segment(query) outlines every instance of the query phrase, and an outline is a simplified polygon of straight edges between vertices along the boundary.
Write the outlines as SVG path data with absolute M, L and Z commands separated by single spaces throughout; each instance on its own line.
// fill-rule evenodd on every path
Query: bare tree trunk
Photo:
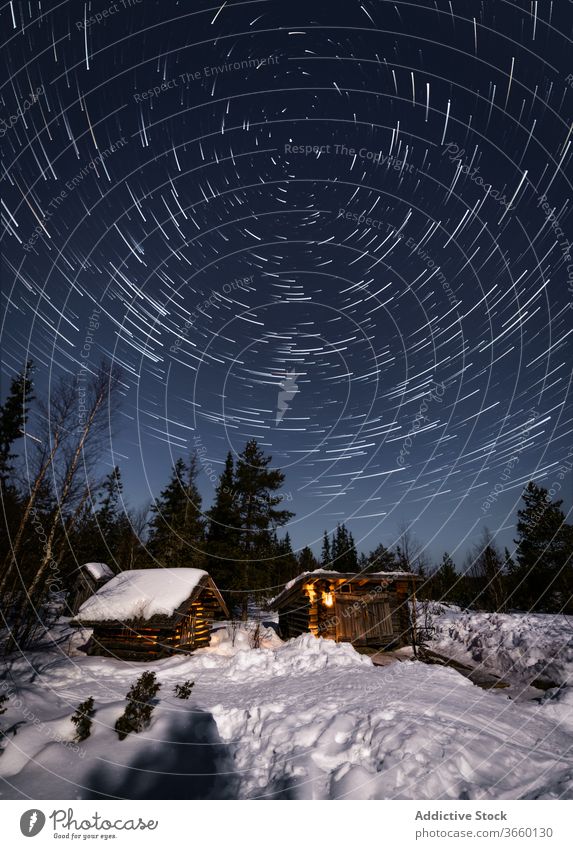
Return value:
M 61 492 L 57 500 L 57 505 L 51 525 L 44 551 L 44 555 L 35 577 L 27 589 L 27 592 L 31 599 L 34 599 L 36 591 L 49 565 L 53 559 L 52 554 L 54 540 L 62 514 L 62 510 L 69 498 L 85 445 L 96 417 L 106 399 L 107 393 L 104 387 L 100 387 L 92 405 L 92 408 L 82 431 L 81 436 L 74 450 L 71 461 L 68 465 Z
M 101 414 L 105 409 L 105 404 L 119 384 L 119 371 L 111 371 L 104 366 L 100 366 L 93 376 L 91 386 L 91 402 L 77 442 L 71 449 L 71 453 L 63 472 L 63 480 L 60 491 L 56 493 L 56 504 L 43 547 L 43 555 L 39 566 L 33 578 L 25 588 L 26 597 L 17 613 L 7 647 L 7 651 L 17 644 L 26 642 L 35 628 L 34 617 L 28 615 L 30 610 L 35 611 L 46 595 L 45 579 L 48 569 L 54 565 L 59 573 L 54 555 L 54 546 L 59 525 L 64 523 L 63 510 L 75 497 L 74 486 L 78 470 L 85 451 L 90 437 L 97 438 L 103 420 Z M 56 401 L 59 411 L 58 432 L 64 434 L 67 426 L 67 433 L 75 433 L 69 426 L 69 419 L 77 386 L 77 379 L 73 383 L 63 388 L 63 401 Z M 50 456 L 49 464 L 54 468 L 57 449 L 53 447 Z

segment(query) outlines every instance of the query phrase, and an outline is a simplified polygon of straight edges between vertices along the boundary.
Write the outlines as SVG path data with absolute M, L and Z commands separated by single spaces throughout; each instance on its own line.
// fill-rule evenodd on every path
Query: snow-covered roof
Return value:
M 315 570 L 303 572 L 288 582 L 283 589 L 275 598 L 270 601 L 270 606 L 274 606 L 278 601 L 288 594 L 293 587 L 304 580 L 308 580 L 312 581 L 322 578 L 336 578 L 345 580 L 358 579 L 379 580 L 388 579 L 409 578 L 420 579 L 415 573 L 397 570 L 389 572 L 384 571 L 376 572 L 344 572 L 319 568 Z
M 204 570 L 189 568 L 157 568 L 132 570 L 120 573 L 114 577 L 81 605 L 75 619 L 81 621 L 128 621 L 134 619 L 148 619 L 156 615 L 171 616 L 182 603 L 186 601 L 196 588 L 203 577 L 209 576 Z
M 305 571 L 301 573 L 286 584 L 281 593 L 291 588 L 301 580 L 309 576 L 314 576 L 319 577 L 323 576 L 336 575 L 340 577 L 341 573 L 335 570 L 328 570 L 320 568 L 312 571 Z
M 98 581 L 104 579 L 109 579 L 113 578 L 113 571 L 106 563 L 89 562 L 82 565 L 81 569 L 87 571 L 94 580 Z

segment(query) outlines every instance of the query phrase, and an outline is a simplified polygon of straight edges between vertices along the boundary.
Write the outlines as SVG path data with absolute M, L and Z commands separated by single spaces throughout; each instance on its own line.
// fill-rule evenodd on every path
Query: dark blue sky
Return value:
M 288 528 L 295 545 L 315 544 L 324 530 L 346 520 L 362 550 L 395 543 L 400 524 L 407 521 L 435 559 L 447 548 L 459 564 L 486 524 L 502 545 L 510 543 L 521 489 L 531 477 L 551 488 L 572 445 L 570 396 L 573 269 L 571 250 L 572 4 L 528 3 L 261 2 L 207 3 L 88 3 L 67 2 L 41 14 L 37 3 L 7 5 L 1 12 L 6 80 L 1 88 L 3 304 L 2 349 L 4 383 L 29 356 L 37 362 L 39 388 L 47 388 L 57 376 L 105 356 L 123 365 L 126 385 L 120 424 L 110 439 L 104 466 L 121 465 L 130 504 L 151 500 L 167 480 L 172 459 L 201 448 L 200 487 L 207 507 L 225 455 L 255 436 L 286 474 L 285 496 L 296 517 Z M 571 506 L 571 475 L 554 492 Z

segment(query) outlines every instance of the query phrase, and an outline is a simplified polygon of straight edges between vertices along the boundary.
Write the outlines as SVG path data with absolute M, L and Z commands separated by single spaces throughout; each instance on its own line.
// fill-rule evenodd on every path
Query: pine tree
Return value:
M 271 456 L 265 456 L 255 440 L 249 440 L 240 456 L 236 467 L 235 482 L 240 538 L 241 565 L 235 577 L 235 588 L 240 590 L 243 618 L 247 613 L 248 593 L 272 582 L 272 562 L 274 555 L 272 540 L 272 531 L 288 522 L 293 515 L 290 511 L 277 508 L 281 501 L 280 495 L 276 494 L 284 482 L 284 473 L 277 469 L 270 470 Z
M 150 533 L 147 549 L 154 560 L 154 565 L 169 567 L 200 567 L 204 565 L 204 524 L 201 511 L 201 499 L 196 485 L 197 469 L 197 461 L 195 455 L 188 467 L 181 458 L 174 465 L 170 481 L 152 508 L 153 517 L 150 523 Z

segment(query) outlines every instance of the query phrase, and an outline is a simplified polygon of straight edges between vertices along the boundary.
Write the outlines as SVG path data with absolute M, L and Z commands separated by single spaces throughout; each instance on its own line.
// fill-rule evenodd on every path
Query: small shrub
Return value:
M 233 613 L 230 621 L 227 625 L 227 630 L 231 639 L 231 644 L 234 648 L 239 624 L 239 622 Z
M 255 649 L 259 649 L 261 646 L 261 627 L 260 622 L 257 621 L 256 625 L 252 630 L 250 636 L 250 644 L 251 648 Z
M 184 699 L 188 699 L 194 686 L 194 682 L 188 680 L 181 685 L 179 684 L 175 685 L 174 692 L 177 698 Z
M 139 733 L 148 727 L 154 707 L 152 701 L 161 686 L 156 680 L 155 672 L 148 671 L 143 673 L 137 681 L 130 689 L 127 694 L 127 704 L 124 712 L 115 723 L 115 728 L 120 740 L 125 739 L 129 733 Z
M 92 718 L 95 712 L 94 705 L 94 698 L 90 696 L 87 700 L 80 704 L 71 718 L 72 723 L 76 726 L 75 740 L 80 742 L 86 739 L 90 736 L 92 723 Z

